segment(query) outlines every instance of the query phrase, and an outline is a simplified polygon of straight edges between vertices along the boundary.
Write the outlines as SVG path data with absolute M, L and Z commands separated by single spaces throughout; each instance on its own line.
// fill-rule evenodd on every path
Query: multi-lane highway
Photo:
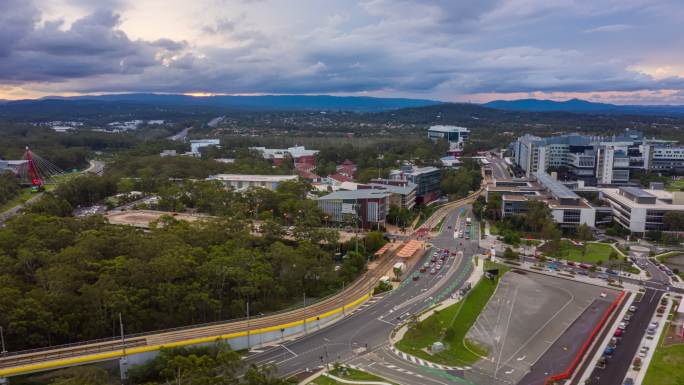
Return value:
M 319 366 L 340 362 L 353 362 L 358 359 L 371 359 L 388 351 L 388 341 L 391 331 L 407 318 L 446 298 L 460 288 L 472 270 L 471 256 L 479 251 L 477 237 L 469 241 L 454 236 L 454 230 L 461 208 L 455 208 L 450 210 L 439 234 L 431 240 L 435 247 L 462 252 L 462 256 L 450 257 L 440 271 L 433 275 L 428 272 L 421 274 L 418 280 L 406 279 L 394 290 L 381 297 L 375 298 L 354 313 L 333 325 L 295 340 L 272 346 L 247 358 L 247 363 L 260 365 L 269 363 L 277 365 L 282 376 L 287 376 Z M 404 276 L 409 277 L 422 265 L 422 261 Z M 423 376 L 419 383 L 442 383 L 429 380 Z

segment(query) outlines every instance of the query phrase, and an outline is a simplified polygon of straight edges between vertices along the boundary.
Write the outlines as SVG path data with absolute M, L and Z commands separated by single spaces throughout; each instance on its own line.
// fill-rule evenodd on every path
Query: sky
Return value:
M 621 104 L 684 104 L 684 0 L 195 0 L 0 0 L 0 99 L 14 99 L 108 93 L 137 92 L 205 94 L 321 94 L 424 98 L 448 101 L 483 102 L 496 99 L 538 98 L 559 100 L 574 98 Z

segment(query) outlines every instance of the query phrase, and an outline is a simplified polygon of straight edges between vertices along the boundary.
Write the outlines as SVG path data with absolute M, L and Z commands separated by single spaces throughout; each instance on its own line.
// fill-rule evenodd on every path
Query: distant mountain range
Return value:
M 572 99 L 565 101 L 542 100 L 536 99 L 522 99 L 518 100 L 497 100 L 482 104 L 483 106 L 502 110 L 517 111 L 550 112 L 566 112 L 596 114 L 650 115 L 656 115 L 660 116 L 671 115 L 677 116 L 684 115 L 684 106 L 680 105 L 618 105 L 594 102 L 578 99 Z
M 422 99 L 361 97 L 330 96 L 326 95 L 273 95 L 251 96 L 194 96 L 175 94 L 163 94 L 136 93 L 132 94 L 119 94 L 67 97 L 48 97 L 35 100 L 0 101 L 0 105 L 10 108 L 14 106 L 27 106 L 43 104 L 57 104 L 66 105 L 72 103 L 93 106 L 99 103 L 122 103 L 130 105 L 152 105 L 160 107 L 181 106 L 216 107 L 228 109 L 253 110 L 326 110 L 364 112 L 374 112 L 411 107 L 418 107 L 439 104 L 439 101 Z

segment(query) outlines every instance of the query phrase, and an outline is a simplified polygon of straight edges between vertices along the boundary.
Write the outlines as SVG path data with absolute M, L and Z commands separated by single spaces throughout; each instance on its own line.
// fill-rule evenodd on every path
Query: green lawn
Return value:
M 350 368 L 346 368 L 346 372 L 342 369 L 338 370 L 332 369 L 331 374 L 337 377 L 348 380 L 369 381 L 380 381 L 394 384 L 393 383 L 385 379 L 369 373 L 362 371 Z M 314 380 L 311 384 L 324 385 L 337 385 L 343 383 L 336 381 L 324 376 L 320 376 Z
M 674 181 L 666 186 L 666 190 L 671 191 L 679 191 L 684 188 L 684 179 L 676 181 Z
M 499 279 L 493 280 L 483 278 L 471 291 L 464 300 L 438 312 L 409 329 L 402 340 L 397 343 L 396 347 L 405 352 L 430 361 L 447 365 L 468 365 L 474 363 L 487 354 L 485 349 L 470 342 L 465 339 L 466 334 L 486 305 L 496 288 Z M 446 347 L 444 351 L 434 355 L 430 354 L 421 349 L 429 347 L 436 341 L 442 341 Z M 500 265 L 488 264 L 486 268 L 500 267 L 501 271 L 500 276 L 509 268 Z
M 679 385 L 684 384 L 684 346 L 683 344 L 666 347 L 659 345 L 657 348 L 649 366 L 643 385 Z
M 561 259 L 582 263 L 588 263 L 596 265 L 600 262 L 601 266 L 608 267 L 619 262 L 627 262 L 622 265 L 624 270 L 631 273 L 638 274 L 639 270 L 618 253 L 618 259 L 613 261 L 608 260 L 610 255 L 615 249 L 611 245 L 603 243 L 587 243 L 586 248 L 586 253 L 583 253 L 583 249 L 581 246 L 577 246 L 566 240 L 561 241 L 562 255 Z M 558 256 L 547 253 L 544 249 L 546 245 L 539 249 L 550 257 L 558 257 Z
M 586 253 L 583 253 L 583 249 L 581 246 L 577 246 L 566 240 L 561 241 L 562 254 L 562 258 L 572 261 L 579 262 L 583 262 L 595 264 L 600 260 L 604 263 L 608 262 L 610 254 L 614 249 L 611 245 L 602 243 L 588 243 L 586 246 Z M 548 254 L 547 252 L 547 256 L 552 257 L 557 257 L 559 256 Z M 544 245 L 541 249 L 541 251 L 546 253 Z

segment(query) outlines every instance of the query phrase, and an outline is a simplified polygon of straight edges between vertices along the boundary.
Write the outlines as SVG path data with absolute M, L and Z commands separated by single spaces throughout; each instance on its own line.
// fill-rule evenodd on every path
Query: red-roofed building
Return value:
M 347 159 L 340 165 L 336 166 L 337 173 L 348 177 L 352 179 L 354 178 L 357 170 L 357 165 L 353 162 L 352 161 Z

